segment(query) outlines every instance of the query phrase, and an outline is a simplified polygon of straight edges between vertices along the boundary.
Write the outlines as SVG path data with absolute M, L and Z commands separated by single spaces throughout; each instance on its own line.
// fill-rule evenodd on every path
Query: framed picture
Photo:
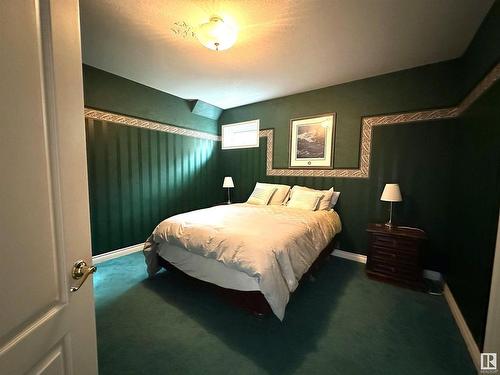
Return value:
M 329 114 L 319 115 L 312 117 L 299 118 L 290 120 L 290 160 L 289 164 L 290 168 L 325 168 L 323 169 L 333 168 L 333 151 L 335 130 L 336 114 L 332 113 Z

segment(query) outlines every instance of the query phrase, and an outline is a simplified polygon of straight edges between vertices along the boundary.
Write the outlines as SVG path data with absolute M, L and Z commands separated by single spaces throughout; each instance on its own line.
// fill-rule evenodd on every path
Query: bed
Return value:
M 281 321 L 284 317 L 286 306 L 292 293 L 297 287 L 301 278 L 322 253 L 329 253 L 333 238 L 341 229 L 340 218 L 334 210 L 311 211 L 283 206 L 241 204 L 222 205 L 172 216 L 159 224 L 145 243 L 144 252 L 148 273 L 152 277 L 162 266 L 172 265 L 190 276 L 237 293 L 263 297 L 272 311 Z

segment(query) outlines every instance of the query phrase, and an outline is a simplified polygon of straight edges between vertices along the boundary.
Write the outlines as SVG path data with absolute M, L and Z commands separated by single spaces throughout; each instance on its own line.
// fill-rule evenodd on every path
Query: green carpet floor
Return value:
M 164 271 L 152 279 L 147 279 L 142 253 L 136 253 L 100 264 L 94 280 L 95 287 L 99 369 L 101 375 L 114 374 L 327 374 L 355 375 L 360 374 L 380 375 L 401 374 L 409 375 L 454 374 L 476 374 L 463 341 L 443 298 L 400 288 L 367 279 L 362 264 L 331 257 L 315 275 L 315 281 L 305 280 L 294 294 L 288 306 L 284 323 L 272 316 L 259 320 L 222 300 L 214 291 L 176 273 Z

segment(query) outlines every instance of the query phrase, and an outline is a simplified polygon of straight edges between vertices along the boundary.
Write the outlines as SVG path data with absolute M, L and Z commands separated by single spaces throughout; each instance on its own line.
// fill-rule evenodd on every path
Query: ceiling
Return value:
M 224 109 L 382 74 L 454 58 L 462 55 L 494 0 L 256 0 L 235 1 L 195 0 L 80 0 L 82 36 L 83 62 L 87 64 L 186 99 L 199 99 Z M 239 29 L 238 41 L 230 50 L 216 52 L 205 48 L 192 36 L 184 37 L 172 31 L 175 22 L 184 22 L 195 27 L 206 21 L 212 14 L 232 19 Z

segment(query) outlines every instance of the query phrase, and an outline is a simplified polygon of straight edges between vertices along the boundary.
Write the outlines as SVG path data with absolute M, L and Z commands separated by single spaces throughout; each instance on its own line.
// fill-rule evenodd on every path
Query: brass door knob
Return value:
M 98 269 L 94 266 L 89 267 L 84 260 L 79 260 L 74 263 L 72 271 L 72 275 L 73 279 L 77 280 L 82 279 L 78 286 L 73 286 L 70 288 L 70 292 L 75 292 L 80 289 L 80 288 L 86 280 L 90 274 L 94 274 L 97 270 Z

